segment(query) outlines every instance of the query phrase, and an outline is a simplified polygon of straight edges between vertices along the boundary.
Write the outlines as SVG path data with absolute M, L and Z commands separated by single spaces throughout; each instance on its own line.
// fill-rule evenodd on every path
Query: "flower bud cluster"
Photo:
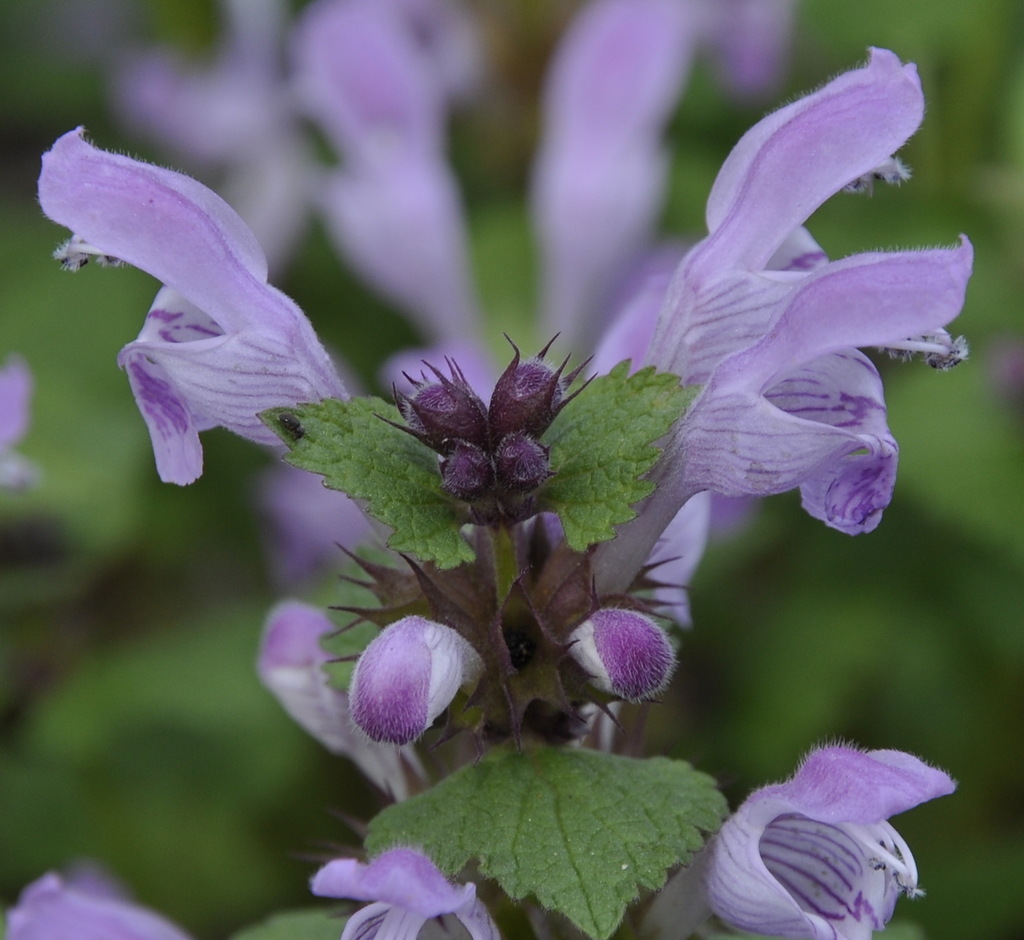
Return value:
M 396 393 L 396 402 L 407 425 L 403 428 L 439 454 L 443 491 L 472 505 L 481 522 L 501 518 L 518 521 L 533 514 L 526 497 L 550 477 L 549 450 L 540 440 L 561 409 L 573 396 L 565 393 L 582 366 L 563 376 L 566 361 L 556 368 L 542 360 L 548 346 L 536 357 L 523 361 L 513 343 L 514 357 L 495 385 L 489 405 L 485 406 L 455 363 L 448 361 L 449 376 L 429 365 L 437 381 L 408 379 L 414 384 L 411 394 Z

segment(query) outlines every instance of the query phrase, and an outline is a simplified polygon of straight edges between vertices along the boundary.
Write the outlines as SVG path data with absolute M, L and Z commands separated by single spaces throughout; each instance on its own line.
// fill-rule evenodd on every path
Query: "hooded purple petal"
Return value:
M 65 883 L 58 874 L 48 873 L 25 888 L 16 905 L 6 912 L 6 940 L 189 940 L 188 935 L 162 917 L 136 904 L 106 895 L 96 894 Z
M 872 49 L 868 65 L 842 74 L 819 90 L 767 116 L 742 137 L 723 164 L 708 200 L 707 219 L 710 235 L 704 250 L 710 265 L 732 265 L 750 270 L 762 269 L 787 235 L 805 222 L 812 212 L 847 184 L 873 170 L 895 153 L 918 128 L 924 112 L 924 100 L 915 66 L 902 64 L 889 50 Z

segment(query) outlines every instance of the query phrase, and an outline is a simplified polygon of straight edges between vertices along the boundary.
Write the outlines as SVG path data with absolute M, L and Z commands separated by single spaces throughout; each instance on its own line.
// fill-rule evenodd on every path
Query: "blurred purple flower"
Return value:
M 829 196 L 876 173 L 895 180 L 893 154 L 917 128 L 923 113 L 923 98 L 915 69 L 885 50 L 872 50 L 870 62 L 763 119 L 742 138 L 723 165 L 707 204 L 709 235 L 689 251 L 675 273 L 645 360 L 704 389 L 670 439 L 658 475 L 659 489 L 615 542 L 598 548 L 598 567 L 615 579 L 614 571 L 640 565 L 658 536 L 664 520 L 697 491 L 708 490 L 727 496 L 769 495 L 800 486 L 805 510 L 833 527 L 851 534 L 873 530 L 889 501 L 895 476 L 897 445 L 888 429 L 879 373 L 856 346 L 913 347 L 956 350 L 943 327 L 961 311 L 973 254 L 965 238 L 958 248 L 859 254 L 831 263 L 801 224 Z
M 429 857 L 412 848 L 394 848 L 364 864 L 352 859 L 335 859 L 323 866 L 311 879 L 311 890 L 315 895 L 373 902 L 350 917 L 340 940 L 414 940 L 428 920 L 453 915 L 473 940 L 499 940 L 500 935 L 486 908 L 476 897 L 474 884 L 456 885 L 448 882 Z
M 36 468 L 13 449 L 27 433 L 29 422 L 29 404 L 33 388 L 33 378 L 28 366 L 19 356 L 10 355 L 0 370 L 0 489 L 23 489 L 35 483 L 38 473 Z
M 68 882 L 55 873 L 48 873 L 24 889 L 16 905 L 6 912 L 6 940 L 190 940 L 187 934 L 162 917 L 147 909 L 103 890 L 91 890 L 86 884 Z
M 676 0 L 596 0 L 581 9 L 558 46 L 548 73 L 543 102 L 543 137 L 534 168 L 532 203 L 543 268 L 542 314 L 546 333 L 560 332 L 569 345 L 578 345 L 596 325 L 593 314 L 606 306 L 612 288 L 633 256 L 649 241 L 663 198 L 669 160 L 660 137 L 688 74 L 696 23 L 691 10 Z
M 305 228 L 312 207 L 308 183 L 314 159 L 294 111 L 284 71 L 283 50 L 288 6 L 281 0 L 222 0 L 223 40 L 209 65 L 185 61 L 172 49 L 156 48 L 134 53 L 120 60 L 114 75 L 116 114 L 130 127 L 159 143 L 190 169 L 202 175 L 216 173 L 217 189 L 251 227 L 269 259 L 271 270 L 278 271 L 287 263 Z
M 468 252 L 457 185 L 444 153 L 445 88 L 432 60 L 417 41 L 409 25 L 390 4 L 347 0 L 320 0 L 303 11 L 292 40 L 299 99 L 324 130 L 335 149 L 345 158 L 343 166 L 325 175 L 319 196 L 330 230 L 341 251 L 360 274 L 411 316 L 432 339 L 440 341 L 475 335 L 477 306 L 468 272 Z
M 268 615 L 258 658 L 258 671 L 261 681 L 296 722 L 333 753 L 348 757 L 376 787 L 400 801 L 409 796 L 409 774 L 417 775 L 422 772 L 418 759 L 410 749 L 385 746 L 369 741 L 352 723 L 348 695 L 330 685 L 322 666 L 331 658 L 321 646 L 322 639 L 336 632 L 338 628 L 321 608 L 293 600 L 286 600 L 275 606 Z
M 752 794 L 724 825 L 711 844 L 705 879 L 710 906 L 726 923 L 754 933 L 811 940 L 870 940 L 873 931 L 881 930 L 891 917 L 898 895 L 921 896 L 915 862 L 908 847 L 887 818 L 956 789 L 950 776 L 901 751 L 885 750 L 865 752 L 837 745 L 812 752 L 788 782 L 764 787 Z
M 61 137 L 44 157 L 38 195 L 45 215 L 73 230 L 72 240 L 57 253 L 67 267 L 77 269 L 91 257 L 134 264 L 163 283 L 137 340 L 122 349 L 118 362 L 127 372 L 136 400 L 149 428 L 161 480 L 182 484 L 193 482 L 203 471 L 199 431 L 219 425 L 258 443 L 277 446 L 279 440 L 256 416 L 266 408 L 347 395 L 343 385 L 305 316 L 291 300 L 267 283 L 267 261 L 252 233 L 230 207 L 209 190 L 186 176 L 91 147 L 80 128 Z

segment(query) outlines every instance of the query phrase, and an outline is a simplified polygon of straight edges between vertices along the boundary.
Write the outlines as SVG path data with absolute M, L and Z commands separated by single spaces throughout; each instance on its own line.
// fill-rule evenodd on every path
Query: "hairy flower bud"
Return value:
M 488 411 L 488 422 L 493 440 L 499 440 L 517 430 L 538 438 L 548 428 L 564 403 L 564 389 L 570 379 L 563 379 L 561 375 L 564 364 L 555 370 L 539 357 L 522 362 L 518 348 L 513 346 L 515 352 L 513 360 L 499 378 L 492 393 Z
M 390 625 L 369 644 L 357 662 L 349 689 L 349 697 L 352 720 L 372 739 L 382 743 L 405 744 L 417 739 L 451 702 L 460 686 L 478 676 L 482 668 L 480 657 L 460 634 L 448 626 L 417 616 L 408 616 Z
M 630 701 L 640 701 L 655 695 L 665 687 L 675 666 L 675 654 L 664 632 L 651 618 L 630 610 L 607 608 L 595 612 L 571 634 L 570 654 L 591 676 L 591 683 L 601 690 Z
M 499 486 L 512 492 L 530 492 L 551 476 L 548 457 L 549 449 L 521 431 L 506 435 L 495 450 L 494 462 L 496 481 Z
M 442 487 L 445 491 L 459 499 L 469 502 L 482 498 L 490 491 L 494 483 L 494 471 L 490 458 L 484 451 L 472 444 L 464 442 L 458 442 L 450 455 L 441 462 Z
M 443 455 L 451 454 L 459 441 L 466 441 L 478 447 L 485 447 L 487 443 L 487 420 L 485 407 L 454 364 L 450 364 L 451 378 L 446 377 L 438 370 L 434 370 L 439 381 L 414 383 L 417 387 L 411 395 L 397 394 L 398 407 L 413 434 L 434 450 Z

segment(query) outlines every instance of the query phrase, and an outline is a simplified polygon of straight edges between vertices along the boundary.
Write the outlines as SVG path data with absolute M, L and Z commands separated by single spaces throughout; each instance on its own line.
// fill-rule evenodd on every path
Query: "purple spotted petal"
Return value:
M 6 940 L 189 940 L 188 935 L 162 917 L 136 904 L 104 894 L 95 893 L 67 883 L 57 874 L 49 873 L 26 887 L 15 906 L 6 912 Z
M 532 202 L 545 267 L 542 309 L 550 332 L 560 331 L 570 342 L 586 335 L 587 323 L 608 299 L 612 281 L 649 236 L 661 202 L 667 168 L 660 137 L 686 75 L 693 38 L 691 20 L 682 6 L 672 0 L 600 0 L 583 8 L 558 48 L 545 91 L 544 137 L 535 167 Z
M 762 934 L 816 940 L 869 940 L 873 931 L 882 929 L 891 916 L 898 895 L 919 896 L 916 865 L 908 847 L 888 822 L 888 817 L 953 790 L 955 785 L 947 774 L 897 750 L 864 752 L 836 745 L 813 752 L 788 782 L 765 787 L 751 795 L 713 840 L 706 875 L 707 894 L 713 910 L 732 926 Z

